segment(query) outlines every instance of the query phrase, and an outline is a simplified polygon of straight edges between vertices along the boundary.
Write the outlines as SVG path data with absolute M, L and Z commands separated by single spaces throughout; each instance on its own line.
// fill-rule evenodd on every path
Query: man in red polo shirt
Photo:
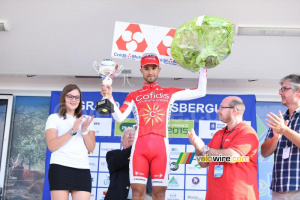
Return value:
M 241 98 L 233 96 L 229 96 L 222 101 L 218 111 L 220 121 L 224 122 L 228 125 L 215 133 L 212 139 L 206 147 L 203 141 L 195 134 L 194 130 L 188 133 L 189 138 L 192 145 L 195 146 L 197 156 L 215 156 L 220 157 L 220 155 L 233 158 L 244 156 L 249 156 L 249 162 L 236 162 L 232 160 L 225 162 L 199 162 L 201 167 L 208 167 L 206 200 L 254 200 L 259 198 L 257 175 L 257 159 L 259 142 L 255 130 L 245 122 L 242 118 L 245 110 L 245 106 Z

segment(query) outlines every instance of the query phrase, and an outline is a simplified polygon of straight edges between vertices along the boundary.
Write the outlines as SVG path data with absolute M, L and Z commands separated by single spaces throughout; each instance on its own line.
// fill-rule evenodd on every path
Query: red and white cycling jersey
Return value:
M 149 134 L 155 134 L 167 137 L 168 128 L 168 124 L 170 119 L 171 111 L 174 101 L 179 100 L 189 100 L 198 98 L 202 97 L 206 95 L 206 84 L 207 80 L 206 76 L 206 69 L 201 68 L 199 74 L 198 87 L 195 89 L 166 88 L 160 87 L 157 82 L 153 83 L 145 83 L 142 89 L 129 93 L 120 109 L 119 110 L 115 104 L 115 111 L 112 115 L 116 121 L 122 121 L 133 111 L 137 125 L 137 133 L 138 137 Z
M 134 143 L 132 147 L 130 166 L 130 182 L 146 184 L 149 170 L 149 163 L 151 166 L 150 170 L 153 186 L 168 186 L 169 162 L 168 131 L 168 125 L 170 118 L 172 106 L 175 100 L 189 100 L 199 98 L 206 95 L 206 88 L 207 78 L 206 69 L 201 68 L 199 75 L 198 85 L 196 89 L 163 88 L 156 83 L 145 83 L 142 89 L 129 93 L 120 109 L 116 105 L 114 101 L 115 111 L 112 115 L 116 121 L 122 121 L 133 111 L 137 125 L 137 129 Z M 152 135 L 157 137 L 147 137 Z

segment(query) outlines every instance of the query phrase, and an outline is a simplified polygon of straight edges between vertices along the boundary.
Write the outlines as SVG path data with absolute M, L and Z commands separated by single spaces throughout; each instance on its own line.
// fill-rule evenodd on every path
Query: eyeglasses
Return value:
M 220 106 L 219 110 L 220 109 L 229 108 L 231 109 L 235 107 L 226 107 Z
M 292 87 L 283 87 L 279 89 L 279 93 L 282 92 L 282 93 L 286 91 L 287 90 L 292 89 Z
M 66 96 L 68 100 L 76 99 L 74 100 L 78 101 L 80 100 L 80 96 L 75 96 L 68 94 Z
M 157 55 L 153 53 L 146 53 L 142 55 L 142 58 L 157 58 Z
M 125 133 L 124 135 L 124 139 L 126 137 L 133 136 L 134 138 L 135 134 L 136 133 Z

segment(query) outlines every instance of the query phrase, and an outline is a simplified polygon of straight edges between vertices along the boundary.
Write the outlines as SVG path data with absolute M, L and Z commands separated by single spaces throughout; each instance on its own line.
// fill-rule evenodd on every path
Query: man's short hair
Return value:
M 129 131 L 131 131 L 135 132 L 136 130 L 132 127 L 128 127 L 126 128 L 125 128 L 123 132 L 121 138 L 121 142 L 123 140 L 124 136 L 125 133 Z
M 245 105 L 242 99 L 233 99 L 229 104 L 230 107 L 235 107 L 239 113 L 243 114 L 245 110 Z
M 280 83 L 282 86 L 285 81 L 289 81 L 291 83 L 292 87 L 293 90 L 295 91 L 299 89 L 300 87 L 300 75 L 298 74 L 291 74 L 286 76 L 280 80 Z

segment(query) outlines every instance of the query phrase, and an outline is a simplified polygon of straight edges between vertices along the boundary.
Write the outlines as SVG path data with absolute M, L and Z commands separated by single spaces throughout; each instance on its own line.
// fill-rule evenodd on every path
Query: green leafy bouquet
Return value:
M 198 17 L 184 24 L 177 28 L 173 41 L 171 45 L 171 54 L 178 64 L 187 70 L 195 72 L 199 70 L 200 67 L 211 68 L 216 66 L 221 63 L 224 59 L 230 55 L 234 36 L 234 33 L 232 25 L 230 21 L 219 17 L 205 15 L 205 16 Z

